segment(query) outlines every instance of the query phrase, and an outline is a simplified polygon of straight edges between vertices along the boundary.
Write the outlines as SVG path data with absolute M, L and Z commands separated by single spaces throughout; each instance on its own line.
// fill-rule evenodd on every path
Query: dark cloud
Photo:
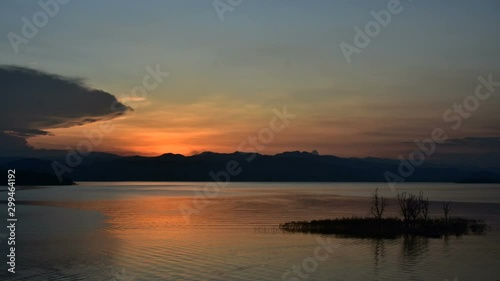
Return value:
M 104 91 L 90 88 L 83 84 L 81 79 L 69 78 L 47 73 L 32 69 L 14 66 L 0 66 L 0 83 L 2 106 L 0 113 L 0 138 L 3 149 L 10 146 L 19 148 L 26 145 L 25 138 L 31 136 L 48 134 L 47 129 L 55 128 L 70 127 L 103 120 L 115 118 L 126 113 L 132 109 L 118 102 L 114 96 Z
M 29 137 L 39 135 L 53 135 L 49 133 L 49 132 L 37 129 L 21 129 L 19 128 L 14 131 L 5 130 L 3 133 L 13 136 L 22 137 Z
M 433 161 L 449 164 L 457 164 L 465 166 L 473 166 L 485 168 L 494 168 L 500 170 L 500 162 L 497 160 L 500 159 L 500 137 L 465 137 L 467 138 L 455 139 L 449 139 L 444 143 L 437 146 L 434 154 L 430 157 Z M 415 143 L 409 142 L 403 143 L 410 145 L 415 149 Z
M 443 146 L 454 147 L 464 148 L 469 147 L 475 147 L 485 149 L 496 149 L 500 150 L 500 137 L 466 137 L 468 138 L 458 139 L 451 139 L 446 141 L 443 145 Z
M 490 149 L 500 149 L 500 137 L 465 137 L 467 138 L 455 139 L 448 139 L 443 143 L 438 145 L 441 147 L 454 148 L 466 149 L 467 148 L 480 148 L 485 150 Z M 407 144 L 414 145 L 416 142 L 403 142 L 403 144 Z
M 15 136 L 0 132 L 0 156 L 15 156 L 26 155 L 33 150 L 27 146 L 26 138 Z

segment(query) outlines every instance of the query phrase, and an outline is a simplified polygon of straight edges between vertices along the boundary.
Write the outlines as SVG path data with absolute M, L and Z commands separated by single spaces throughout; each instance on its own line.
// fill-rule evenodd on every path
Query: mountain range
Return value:
M 496 183 L 500 182 L 500 171 L 496 168 L 484 168 L 437 164 L 429 161 L 417 167 L 413 167 L 413 172 L 407 174 L 409 162 L 400 160 L 379 158 L 344 158 L 328 155 L 318 155 L 315 151 L 311 153 L 295 151 L 271 155 L 237 152 L 224 154 L 224 153 L 205 152 L 190 156 L 170 153 L 155 157 L 133 156 L 122 156 L 106 153 L 93 153 L 85 157 L 75 158 L 67 157 L 67 152 L 47 153 L 36 158 L 8 157 L 0 157 L 0 170 L 17 169 L 17 184 L 38 185 L 71 184 L 75 181 L 245 181 L 268 182 L 385 182 L 389 173 L 407 182 L 429 182 Z

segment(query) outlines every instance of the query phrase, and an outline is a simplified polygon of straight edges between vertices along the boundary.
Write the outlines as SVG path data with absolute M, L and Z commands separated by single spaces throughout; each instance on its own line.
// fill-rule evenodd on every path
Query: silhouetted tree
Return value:
M 386 200 L 383 196 L 379 196 L 378 193 L 378 187 L 373 194 L 371 212 L 375 218 L 380 219 L 382 218 L 385 208 L 386 204 Z
M 400 194 L 397 194 L 397 198 L 400 208 L 400 213 L 403 217 L 405 224 L 412 222 L 415 222 L 421 215 L 425 219 L 427 219 L 428 215 L 429 201 L 423 197 L 423 192 L 420 192 L 418 196 L 404 192 Z
M 429 201 L 428 197 L 425 199 L 424 200 L 422 196 L 420 199 L 421 200 L 420 204 L 421 206 L 422 216 L 424 220 L 426 220 L 428 219 L 429 209 Z
M 412 221 L 416 221 L 421 213 L 422 209 L 423 193 L 421 190 L 418 197 L 416 195 L 410 194 L 408 199 L 409 211 L 410 216 L 412 220 Z
M 449 201 L 447 202 L 443 202 L 443 209 L 446 222 L 447 220 L 448 222 L 448 215 L 450 210 L 450 206 L 451 202 Z
M 403 217 L 404 222 L 407 223 L 409 220 L 409 218 L 407 204 L 407 196 L 406 192 L 404 192 L 400 194 L 398 192 L 397 197 L 397 198 L 400 208 L 400 213 Z

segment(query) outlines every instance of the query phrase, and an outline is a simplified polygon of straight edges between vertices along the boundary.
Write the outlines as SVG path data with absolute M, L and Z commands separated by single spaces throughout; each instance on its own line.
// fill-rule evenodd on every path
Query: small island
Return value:
M 483 234 L 486 230 L 488 226 L 483 220 L 474 220 L 449 216 L 450 208 L 450 202 L 443 202 L 443 208 L 444 216 L 439 218 L 429 218 L 429 200 L 423 196 L 422 192 L 418 195 L 404 193 L 396 195 L 398 201 L 402 218 L 396 217 L 382 218 L 387 204 L 386 199 L 378 194 L 378 190 L 375 190 L 372 199 L 371 213 L 374 217 L 358 217 L 304 221 L 294 221 L 285 223 L 279 225 L 279 229 L 286 232 L 314 233 L 319 234 L 333 234 L 341 236 L 365 238 L 396 238 L 405 235 L 410 235 L 439 238 L 445 235 L 454 235 L 458 236 L 470 234 Z

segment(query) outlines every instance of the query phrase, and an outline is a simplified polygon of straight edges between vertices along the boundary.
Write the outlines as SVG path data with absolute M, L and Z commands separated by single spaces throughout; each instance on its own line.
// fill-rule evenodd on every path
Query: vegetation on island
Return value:
M 342 236 L 369 238 L 395 238 L 405 235 L 412 235 L 430 237 L 440 237 L 444 235 L 454 235 L 458 236 L 470 234 L 481 234 L 485 232 L 487 228 L 486 222 L 480 220 L 474 220 L 450 216 L 451 202 L 442 202 L 443 217 L 435 218 L 429 218 L 429 208 L 430 204 L 429 199 L 424 197 L 422 192 L 416 195 L 404 192 L 397 195 L 397 200 L 401 217 L 390 217 L 384 218 L 383 216 L 387 206 L 387 199 L 378 194 L 378 189 L 376 189 L 372 196 L 371 217 L 358 217 L 289 222 L 279 225 L 280 229 L 287 232 L 318 233 L 319 234 L 334 234 Z

